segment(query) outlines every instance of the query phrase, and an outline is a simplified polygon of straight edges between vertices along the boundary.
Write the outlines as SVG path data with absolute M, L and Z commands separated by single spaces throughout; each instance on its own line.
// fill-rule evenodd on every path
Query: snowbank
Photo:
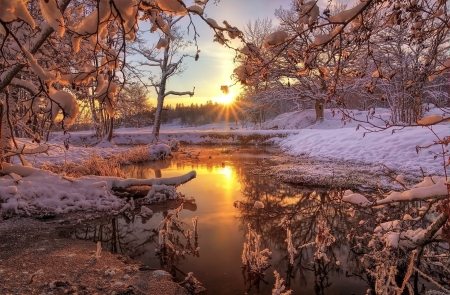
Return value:
M 124 201 L 110 192 L 114 188 L 126 188 L 135 185 L 157 186 L 164 185 L 177 186 L 186 182 L 196 177 L 195 171 L 193 171 L 181 176 L 168 178 L 146 179 L 123 179 L 115 177 L 108 177 L 90 176 L 78 178 L 70 178 L 62 176 L 46 171 L 34 168 L 8 164 L 4 164 L 4 173 L 14 173 L 12 178 L 9 174 L 0 178 L 0 201 L 2 212 L 8 212 L 17 214 L 28 215 L 41 212 L 49 212 L 57 214 L 81 210 L 104 211 L 116 209 L 124 205 Z
M 416 152 L 416 146 L 427 145 L 432 143 L 437 139 L 427 128 L 417 127 L 410 127 L 394 133 L 389 130 L 382 132 L 372 133 L 364 135 L 362 130 L 357 131 L 352 128 L 333 129 L 329 130 L 311 129 L 303 130 L 297 134 L 289 136 L 280 142 L 281 148 L 290 155 L 307 155 L 313 157 L 353 161 L 375 165 L 383 164 L 398 169 L 408 171 L 412 170 L 416 172 L 423 168 L 425 172 L 435 175 L 441 175 L 443 172 L 442 161 L 435 160 L 433 155 L 430 155 L 429 151 L 439 152 L 439 147 L 434 147 L 429 149 Z M 434 126 L 434 130 L 437 134 L 446 135 L 449 127 L 444 125 Z
M 105 211 L 119 208 L 123 201 L 110 193 L 107 187 L 107 183 L 98 177 L 84 177 L 76 180 L 63 177 L 50 172 L 37 169 L 30 168 L 23 171 L 22 176 L 24 176 L 22 180 L 16 183 L 12 177 L 6 176 L 0 178 L 0 200 L 2 211 L 5 212 L 11 211 L 17 214 L 24 214 L 29 215 L 39 212 L 49 212 L 57 214 L 81 210 Z

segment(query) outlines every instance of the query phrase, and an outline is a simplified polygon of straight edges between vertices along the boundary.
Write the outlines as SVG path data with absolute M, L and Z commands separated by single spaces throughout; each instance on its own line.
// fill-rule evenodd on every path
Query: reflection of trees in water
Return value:
M 133 213 L 131 218 L 124 216 L 119 216 L 106 220 L 91 224 L 87 224 L 77 229 L 74 234 L 74 238 L 85 240 L 98 241 L 102 241 L 102 248 L 107 250 L 113 253 L 117 253 L 128 256 L 133 260 L 147 253 L 155 253 L 154 249 L 159 249 L 159 242 L 158 231 L 154 228 L 149 229 L 145 226 L 152 217 L 144 218 L 136 218 Z M 179 273 L 186 277 L 188 275 L 176 266 L 188 256 L 199 257 L 199 250 L 198 235 L 189 236 L 185 234 L 190 230 L 188 225 L 174 218 L 169 226 L 173 234 L 168 238 L 174 248 L 164 247 L 154 255 L 159 259 L 159 268 L 167 270 L 175 277 Z M 163 220 L 170 216 L 171 211 L 163 211 Z
M 328 277 L 332 274 L 343 274 L 342 268 L 335 264 L 340 259 L 346 259 L 348 268 L 353 269 L 357 272 L 359 267 L 359 262 L 349 251 L 349 245 L 346 237 L 352 228 L 357 226 L 357 219 L 350 216 L 342 206 L 331 201 L 336 197 L 333 193 L 301 190 L 292 186 L 264 177 L 247 174 L 245 170 L 237 169 L 241 185 L 244 206 L 240 206 L 240 227 L 243 231 L 249 223 L 261 235 L 264 245 L 280 254 L 279 261 L 272 261 L 276 268 L 286 269 L 286 286 L 288 287 L 292 284 L 292 280 L 298 279 L 301 286 L 313 282 L 316 294 L 323 294 L 332 284 Z M 304 245 L 315 241 L 319 231 L 319 222 L 320 218 L 325 222 L 336 241 L 324 249 L 329 261 L 314 259 L 315 245 L 298 249 L 294 257 L 294 264 L 290 265 L 286 241 L 286 230 L 279 225 L 286 224 L 292 233 L 292 241 L 295 246 Z M 252 207 L 255 201 L 262 201 L 266 207 L 262 210 L 256 210 Z
M 83 227 L 77 229 L 74 234 L 77 239 L 90 240 L 95 242 L 100 241 L 102 242 L 102 248 L 107 249 L 111 252 L 126 255 L 133 259 L 144 254 L 146 251 L 146 246 L 157 243 L 158 235 L 152 230 L 134 226 L 135 216 L 133 215 L 131 219 L 124 217 L 114 217 L 108 220 L 95 224 L 87 224 Z M 148 219 L 142 218 L 142 223 L 145 224 Z
M 335 263 L 344 258 L 347 270 L 345 275 L 357 277 L 366 282 L 372 291 L 381 294 L 401 293 L 407 289 L 413 294 L 423 294 L 431 287 L 444 290 L 450 286 L 450 275 L 449 244 L 439 236 L 433 236 L 438 230 L 432 231 L 433 226 L 444 215 L 432 212 L 440 210 L 435 199 L 430 202 L 412 201 L 371 208 L 364 208 L 346 203 L 341 203 L 341 196 L 333 192 L 303 191 L 269 178 L 251 175 L 237 168 L 243 196 L 239 219 L 242 231 L 249 224 L 260 233 L 266 247 L 281 254 L 281 258 L 274 262 L 276 268 L 286 269 L 286 286 L 292 285 L 292 280 L 299 278 L 301 284 L 306 284 L 314 279 L 314 287 L 316 294 L 324 294 L 325 290 L 332 285 L 331 274 L 342 274 L 343 270 Z M 313 242 L 317 245 L 317 238 L 321 235 L 320 220 L 324 220 L 330 233 L 335 237 L 336 241 L 324 249 L 329 260 L 317 259 L 317 246 L 299 248 L 294 258 L 295 263 L 291 266 L 287 249 L 286 232 L 280 225 L 284 225 L 291 230 L 293 245 L 300 246 Z M 422 232 L 435 232 L 426 239 L 422 238 L 415 242 L 406 235 L 413 236 Z M 389 246 L 389 240 L 400 234 L 407 236 L 397 239 L 403 246 Z M 433 286 L 429 285 L 425 288 L 420 277 L 428 277 L 434 279 Z M 258 211 L 252 207 L 256 200 L 264 203 L 264 209 Z M 398 226 L 391 224 L 390 228 L 375 230 L 393 221 L 398 222 Z M 418 216 L 414 221 L 411 216 Z

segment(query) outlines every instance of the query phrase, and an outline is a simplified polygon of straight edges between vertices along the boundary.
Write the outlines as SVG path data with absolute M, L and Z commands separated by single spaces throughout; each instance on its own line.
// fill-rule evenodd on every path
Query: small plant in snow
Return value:
M 183 286 L 188 290 L 188 291 L 194 294 L 197 294 L 206 291 L 206 290 L 198 280 L 193 276 L 193 272 L 189 272 L 187 276 L 184 281 L 179 284 Z
M 198 237 L 198 217 L 193 218 L 194 231 L 190 229 L 181 230 L 181 224 L 177 220 L 183 208 L 182 203 L 180 206 L 167 214 L 166 216 L 155 229 L 158 236 L 158 247 L 155 249 L 157 253 L 165 262 L 178 260 L 180 255 L 184 257 L 185 254 L 190 254 L 195 256 L 199 256 Z M 185 245 L 181 244 L 179 235 L 177 235 L 174 231 L 181 233 L 186 238 L 187 244 Z M 190 240 L 194 232 L 195 238 L 194 245 L 192 245 Z
M 178 140 L 176 139 L 172 139 L 168 141 L 168 146 L 169 146 L 171 151 L 173 152 L 177 152 L 179 150 L 180 146 L 180 144 Z
M 259 235 L 252 229 L 250 224 L 248 224 L 247 241 L 243 244 L 242 262 L 250 271 L 254 273 L 261 274 L 269 267 L 268 259 L 272 253 L 270 252 L 268 248 L 261 250 L 261 236 Z
M 285 291 L 286 287 L 284 285 L 284 279 L 280 278 L 280 277 L 279 273 L 275 270 L 274 271 L 274 275 L 276 280 L 275 283 L 274 289 L 272 289 L 272 295 L 290 295 L 292 294 L 292 290 L 289 290 Z
M 153 211 L 147 207 L 145 206 L 141 206 L 141 208 L 140 213 L 141 217 L 145 218 L 153 215 Z

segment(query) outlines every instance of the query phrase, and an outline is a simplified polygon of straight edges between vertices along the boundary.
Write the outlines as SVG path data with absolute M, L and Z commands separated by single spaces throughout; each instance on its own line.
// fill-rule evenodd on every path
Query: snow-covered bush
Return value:
M 169 146 L 171 151 L 173 152 L 177 152 L 179 150 L 180 146 L 180 142 L 176 139 L 175 138 L 170 140 L 169 139 L 168 144 Z
M 168 145 L 164 144 L 158 144 L 154 145 L 151 145 L 148 149 L 149 159 L 150 161 L 154 161 L 163 160 L 172 155 L 171 153 L 171 149 Z

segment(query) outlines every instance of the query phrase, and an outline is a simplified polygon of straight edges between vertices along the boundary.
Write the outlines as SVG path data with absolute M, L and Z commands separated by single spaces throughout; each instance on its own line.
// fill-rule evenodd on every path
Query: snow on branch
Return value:
M 413 188 L 400 192 L 392 191 L 386 198 L 376 201 L 372 202 L 362 195 L 357 193 L 354 193 L 350 190 L 345 191 L 342 201 L 363 207 L 373 207 L 388 204 L 394 202 L 408 201 L 419 200 L 423 200 L 433 198 L 443 198 L 447 197 L 448 193 L 447 185 L 445 177 L 425 177 L 423 181 L 413 186 Z
M 194 86 L 193 91 L 178 92 L 174 91 L 170 91 L 165 93 L 164 97 L 168 96 L 169 95 L 175 95 L 180 96 L 189 95 L 191 98 L 194 94 L 195 88 Z
M 11 82 L 14 77 L 28 64 L 22 63 L 16 63 L 13 67 L 4 73 L 1 78 L 0 85 L 0 92 L 2 92 Z M 42 31 L 39 37 L 37 37 L 35 42 L 29 51 L 31 54 L 35 54 L 41 47 L 45 42 L 50 35 L 55 31 L 51 26 L 46 26 Z M 60 4 L 60 8 L 63 13 L 71 1 L 72 0 L 62 0 Z M 3 14 L 0 18 L 3 19 Z M 3 12 L 3 8 L 2 11 Z
M 38 90 L 34 84 L 28 81 L 15 78 L 14 77 L 11 81 L 11 85 L 22 88 L 26 90 L 32 94 L 32 95 L 36 95 L 39 91 Z
M 35 154 L 40 153 L 45 153 L 49 150 L 49 146 L 45 144 L 44 144 L 34 148 L 26 148 L 24 144 L 23 147 L 7 153 L 3 156 L 8 157 L 18 155 L 20 154 L 27 155 Z

